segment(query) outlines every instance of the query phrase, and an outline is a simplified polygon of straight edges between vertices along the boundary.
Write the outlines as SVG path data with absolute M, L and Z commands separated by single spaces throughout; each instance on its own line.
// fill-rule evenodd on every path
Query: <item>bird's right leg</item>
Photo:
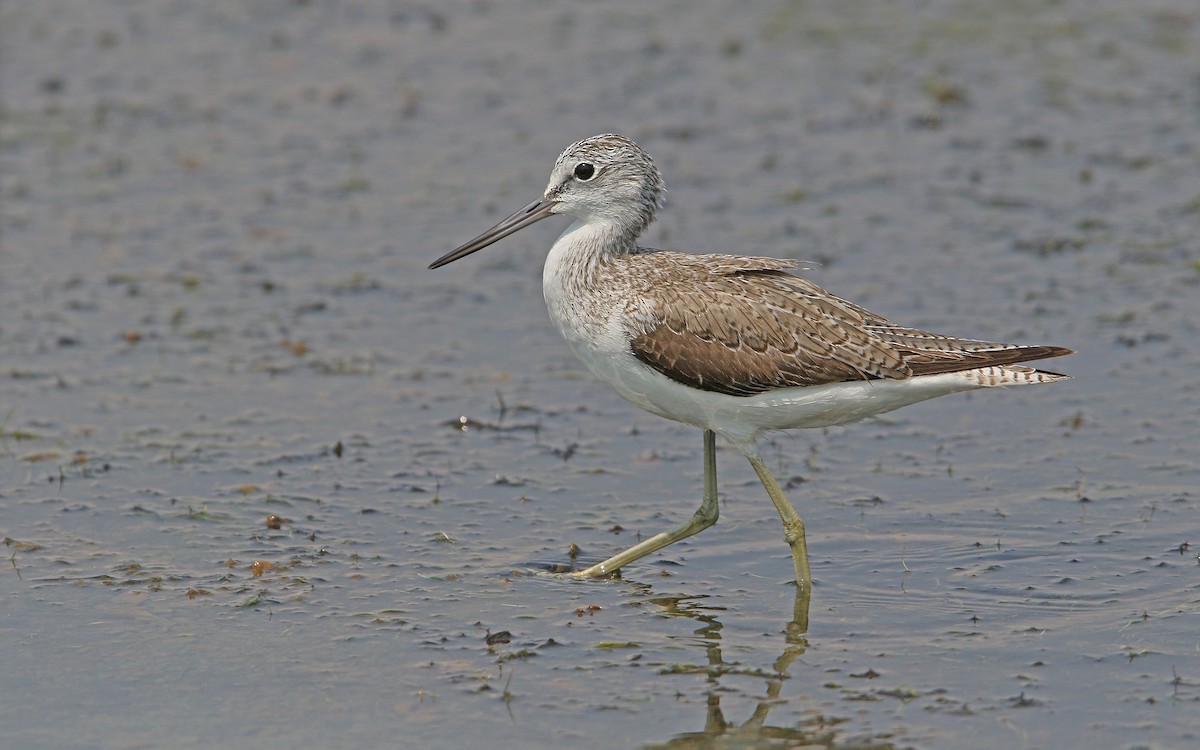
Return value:
M 766 466 L 756 447 L 752 445 L 741 448 L 758 475 L 769 496 L 776 507 L 784 526 L 784 536 L 791 549 L 797 586 L 803 591 L 811 591 L 812 582 L 807 551 L 804 523 L 787 499 L 775 478 Z

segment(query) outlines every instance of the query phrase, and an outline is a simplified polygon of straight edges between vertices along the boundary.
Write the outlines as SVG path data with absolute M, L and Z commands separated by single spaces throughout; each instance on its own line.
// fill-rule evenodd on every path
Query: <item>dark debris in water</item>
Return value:
M 502 432 L 513 432 L 528 431 L 537 432 L 541 429 L 541 425 L 536 423 L 519 423 L 507 424 L 477 419 L 463 415 L 443 423 L 459 431 L 465 432 L 471 430 Z
M 485 643 L 489 646 L 493 646 L 499 644 L 506 644 L 511 642 L 512 638 L 512 634 L 506 630 L 502 630 L 495 633 L 488 632 L 485 637 Z
M 1015 240 L 1012 247 L 1018 252 L 1031 254 L 1043 258 L 1067 252 L 1077 252 L 1083 250 L 1087 243 L 1086 239 L 1080 237 L 1058 236 L 1050 236 L 1036 238 Z

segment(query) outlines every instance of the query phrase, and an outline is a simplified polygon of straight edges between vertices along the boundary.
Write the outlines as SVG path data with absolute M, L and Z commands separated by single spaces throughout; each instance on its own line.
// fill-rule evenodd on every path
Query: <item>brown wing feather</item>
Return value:
M 984 367 L 1001 366 L 1073 354 L 1072 350 L 1062 347 L 1042 345 L 1020 345 L 997 343 L 957 338 L 921 331 L 917 329 L 903 328 L 889 324 L 879 326 L 871 326 L 869 330 L 900 351 L 913 376 L 944 373 Z
M 836 297 L 808 281 L 783 271 L 784 261 L 756 266 L 753 259 L 724 256 L 679 256 L 691 259 L 684 284 L 672 285 L 670 277 L 650 278 L 640 290 L 654 324 L 631 340 L 632 351 L 639 360 L 672 379 L 694 388 L 737 396 L 748 396 L 775 389 L 881 378 L 895 379 L 1014 363 L 1071 353 L 1059 347 L 1006 345 L 955 338 L 897 326 L 859 306 Z

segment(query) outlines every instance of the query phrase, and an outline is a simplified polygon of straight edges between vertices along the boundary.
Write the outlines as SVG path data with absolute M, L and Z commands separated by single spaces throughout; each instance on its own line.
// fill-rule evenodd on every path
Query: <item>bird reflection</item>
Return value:
M 720 633 L 723 627 L 717 610 L 699 603 L 692 597 L 651 597 L 648 601 L 659 606 L 666 615 L 691 618 L 701 625 L 694 634 L 704 641 L 706 663 L 694 665 L 675 665 L 664 670 L 664 674 L 706 674 L 711 687 L 706 694 L 706 712 L 703 730 L 679 734 L 666 742 L 644 745 L 646 750 L 683 749 L 705 750 L 734 747 L 747 750 L 800 746 L 818 748 L 837 748 L 835 731 L 821 717 L 798 725 L 781 726 L 768 724 L 768 713 L 781 702 L 780 695 L 792 664 L 809 646 L 806 638 L 811 590 L 798 588 L 794 600 L 792 618 L 784 627 L 784 649 L 767 670 L 736 663 L 726 663 L 723 658 Z M 758 702 L 750 716 L 740 722 L 727 717 L 721 705 L 721 698 L 728 692 L 721 685 L 722 678 L 730 674 L 740 676 L 759 676 L 766 682 L 765 699 Z M 889 750 L 895 748 L 892 743 L 869 743 L 855 745 L 862 750 Z

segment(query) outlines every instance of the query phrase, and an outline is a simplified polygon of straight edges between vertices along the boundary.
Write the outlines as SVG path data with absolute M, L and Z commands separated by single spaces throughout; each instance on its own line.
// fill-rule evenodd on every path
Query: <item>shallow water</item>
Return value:
M 930 3 L 549 3 L 44 0 L 0 5 L 0 528 L 7 560 L 0 570 L 0 731 L 9 747 L 946 747 L 1194 747 L 1200 734 L 1200 566 L 1197 562 L 1200 272 L 1200 14 L 1190 2 Z M 592 561 L 683 520 L 700 503 L 700 433 L 636 411 L 587 376 L 551 328 L 540 297 L 540 260 L 561 226 L 540 226 L 437 273 L 426 264 L 540 193 L 555 155 L 573 140 L 607 130 L 632 135 L 658 160 L 672 192 L 646 244 L 708 252 L 731 250 L 819 261 L 813 280 L 898 321 L 966 336 L 1068 345 L 1079 353 L 1050 365 L 1076 378 L 1054 386 L 952 396 L 849 427 L 774 436 L 763 450 L 806 521 L 816 586 L 806 634 L 795 626 L 789 552 L 755 475 L 733 450 L 718 452 L 722 517 L 718 526 L 627 569 L 623 581 L 573 582 L 546 573 L 576 546 Z

